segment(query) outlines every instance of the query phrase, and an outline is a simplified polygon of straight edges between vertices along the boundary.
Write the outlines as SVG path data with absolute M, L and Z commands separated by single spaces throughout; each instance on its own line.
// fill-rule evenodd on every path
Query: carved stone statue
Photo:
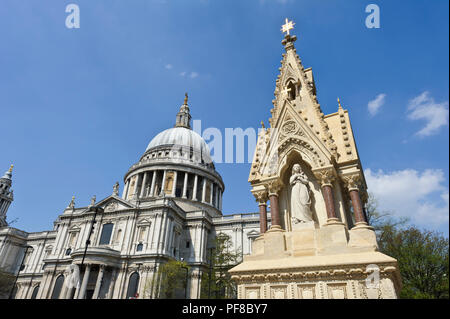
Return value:
M 308 179 L 306 175 L 302 170 L 300 164 L 294 164 L 292 171 L 292 175 L 290 178 L 290 185 L 292 186 L 291 197 L 291 220 L 293 225 L 295 224 L 311 222 L 313 221 L 312 214 L 310 207 L 311 203 L 310 194 L 308 183 Z
M 91 206 L 95 205 L 96 199 L 96 195 L 94 195 L 91 199 L 91 203 L 90 204 Z

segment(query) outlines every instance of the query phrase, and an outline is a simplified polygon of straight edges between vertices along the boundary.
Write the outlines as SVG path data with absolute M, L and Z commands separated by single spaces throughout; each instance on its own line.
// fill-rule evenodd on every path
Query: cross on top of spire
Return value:
M 290 35 L 290 30 L 294 29 L 294 27 L 295 23 L 293 21 L 289 21 L 287 17 L 285 20 L 285 23 L 282 27 L 281 31 L 287 35 Z

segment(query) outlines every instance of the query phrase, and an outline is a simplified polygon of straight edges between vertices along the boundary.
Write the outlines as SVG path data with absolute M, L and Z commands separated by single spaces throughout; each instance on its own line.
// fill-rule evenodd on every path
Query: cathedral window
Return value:
M 67 249 L 65 254 L 68 255 L 70 255 L 72 251 L 72 250 L 73 249 L 69 248 Z
M 144 227 L 140 227 L 139 230 L 138 241 L 143 241 L 145 236 L 145 233 L 147 229 L 144 225 Z
M 139 243 L 136 248 L 136 252 L 137 251 L 139 252 L 143 250 L 143 244 L 141 243 Z
M 128 285 L 127 295 L 127 299 L 134 298 L 135 298 L 138 290 L 139 281 L 140 277 L 138 273 L 136 272 L 134 272 L 130 277 Z
M 108 245 L 110 242 L 112 232 L 113 228 L 113 224 L 111 223 L 107 223 L 109 224 L 104 224 L 103 227 L 100 239 L 99 245 Z

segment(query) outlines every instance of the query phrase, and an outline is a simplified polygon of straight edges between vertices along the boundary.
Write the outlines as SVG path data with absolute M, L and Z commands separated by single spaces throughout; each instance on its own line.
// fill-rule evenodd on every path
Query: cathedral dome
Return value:
M 138 163 L 131 166 L 124 178 L 125 186 L 122 198 L 128 200 L 151 201 L 159 197 L 172 197 L 180 205 L 189 210 L 207 209 L 214 216 L 221 216 L 222 194 L 225 186 L 220 175 L 216 170 L 210 154 L 210 150 L 205 141 L 200 135 L 192 130 L 190 125 L 191 117 L 186 95 L 184 102 L 176 116 L 176 122 L 174 126 L 159 133 L 151 140 Z
M 148 145 L 145 153 L 162 148 L 171 148 L 175 150 L 181 149 L 186 150 L 191 150 L 195 153 L 200 154 L 201 159 L 206 163 L 211 163 L 210 151 L 205 141 L 199 134 L 188 128 L 180 126 L 168 129 L 161 132 L 154 137 Z

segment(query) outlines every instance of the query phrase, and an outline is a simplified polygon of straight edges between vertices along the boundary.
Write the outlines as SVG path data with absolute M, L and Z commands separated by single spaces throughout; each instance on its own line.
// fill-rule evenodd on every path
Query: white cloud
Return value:
M 169 70 L 173 68 L 174 67 L 170 64 L 167 64 L 166 66 L 165 64 L 165 68 Z
M 180 76 L 184 77 L 185 76 L 187 72 L 182 72 L 181 71 Z
M 370 169 L 365 169 L 365 175 L 369 192 L 373 193 L 378 200 L 381 211 L 388 211 L 399 217 L 409 217 L 412 223 L 429 228 L 433 228 L 441 226 L 449 222 L 449 192 L 448 187 L 444 186 L 445 179 L 443 170 L 437 169 L 427 169 L 421 173 L 413 169 L 408 169 L 386 173 L 381 170 L 374 172 Z
M 369 101 L 368 106 L 368 110 L 371 116 L 373 116 L 378 113 L 379 110 L 382 105 L 384 105 L 385 101 L 386 94 L 382 93 L 381 93 L 373 100 Z
M 190 78 L 193 78 L 191 79 L 198 77 L 199 74 L 196 72 L 191 72 L 190 74 Z
M 426 125 L 415 134 L 421 137 L 424 137 L 436 134 L 441 127 L 448 125 L 449 116 L 448 101 L 437 103 L 435 102 L 434 98 L 430 97 L 427 90 L 420 95 L 416 97 L 409 102 L 408 109 L 409 112 L 408 117 L 411 120 L 426 120 Z

